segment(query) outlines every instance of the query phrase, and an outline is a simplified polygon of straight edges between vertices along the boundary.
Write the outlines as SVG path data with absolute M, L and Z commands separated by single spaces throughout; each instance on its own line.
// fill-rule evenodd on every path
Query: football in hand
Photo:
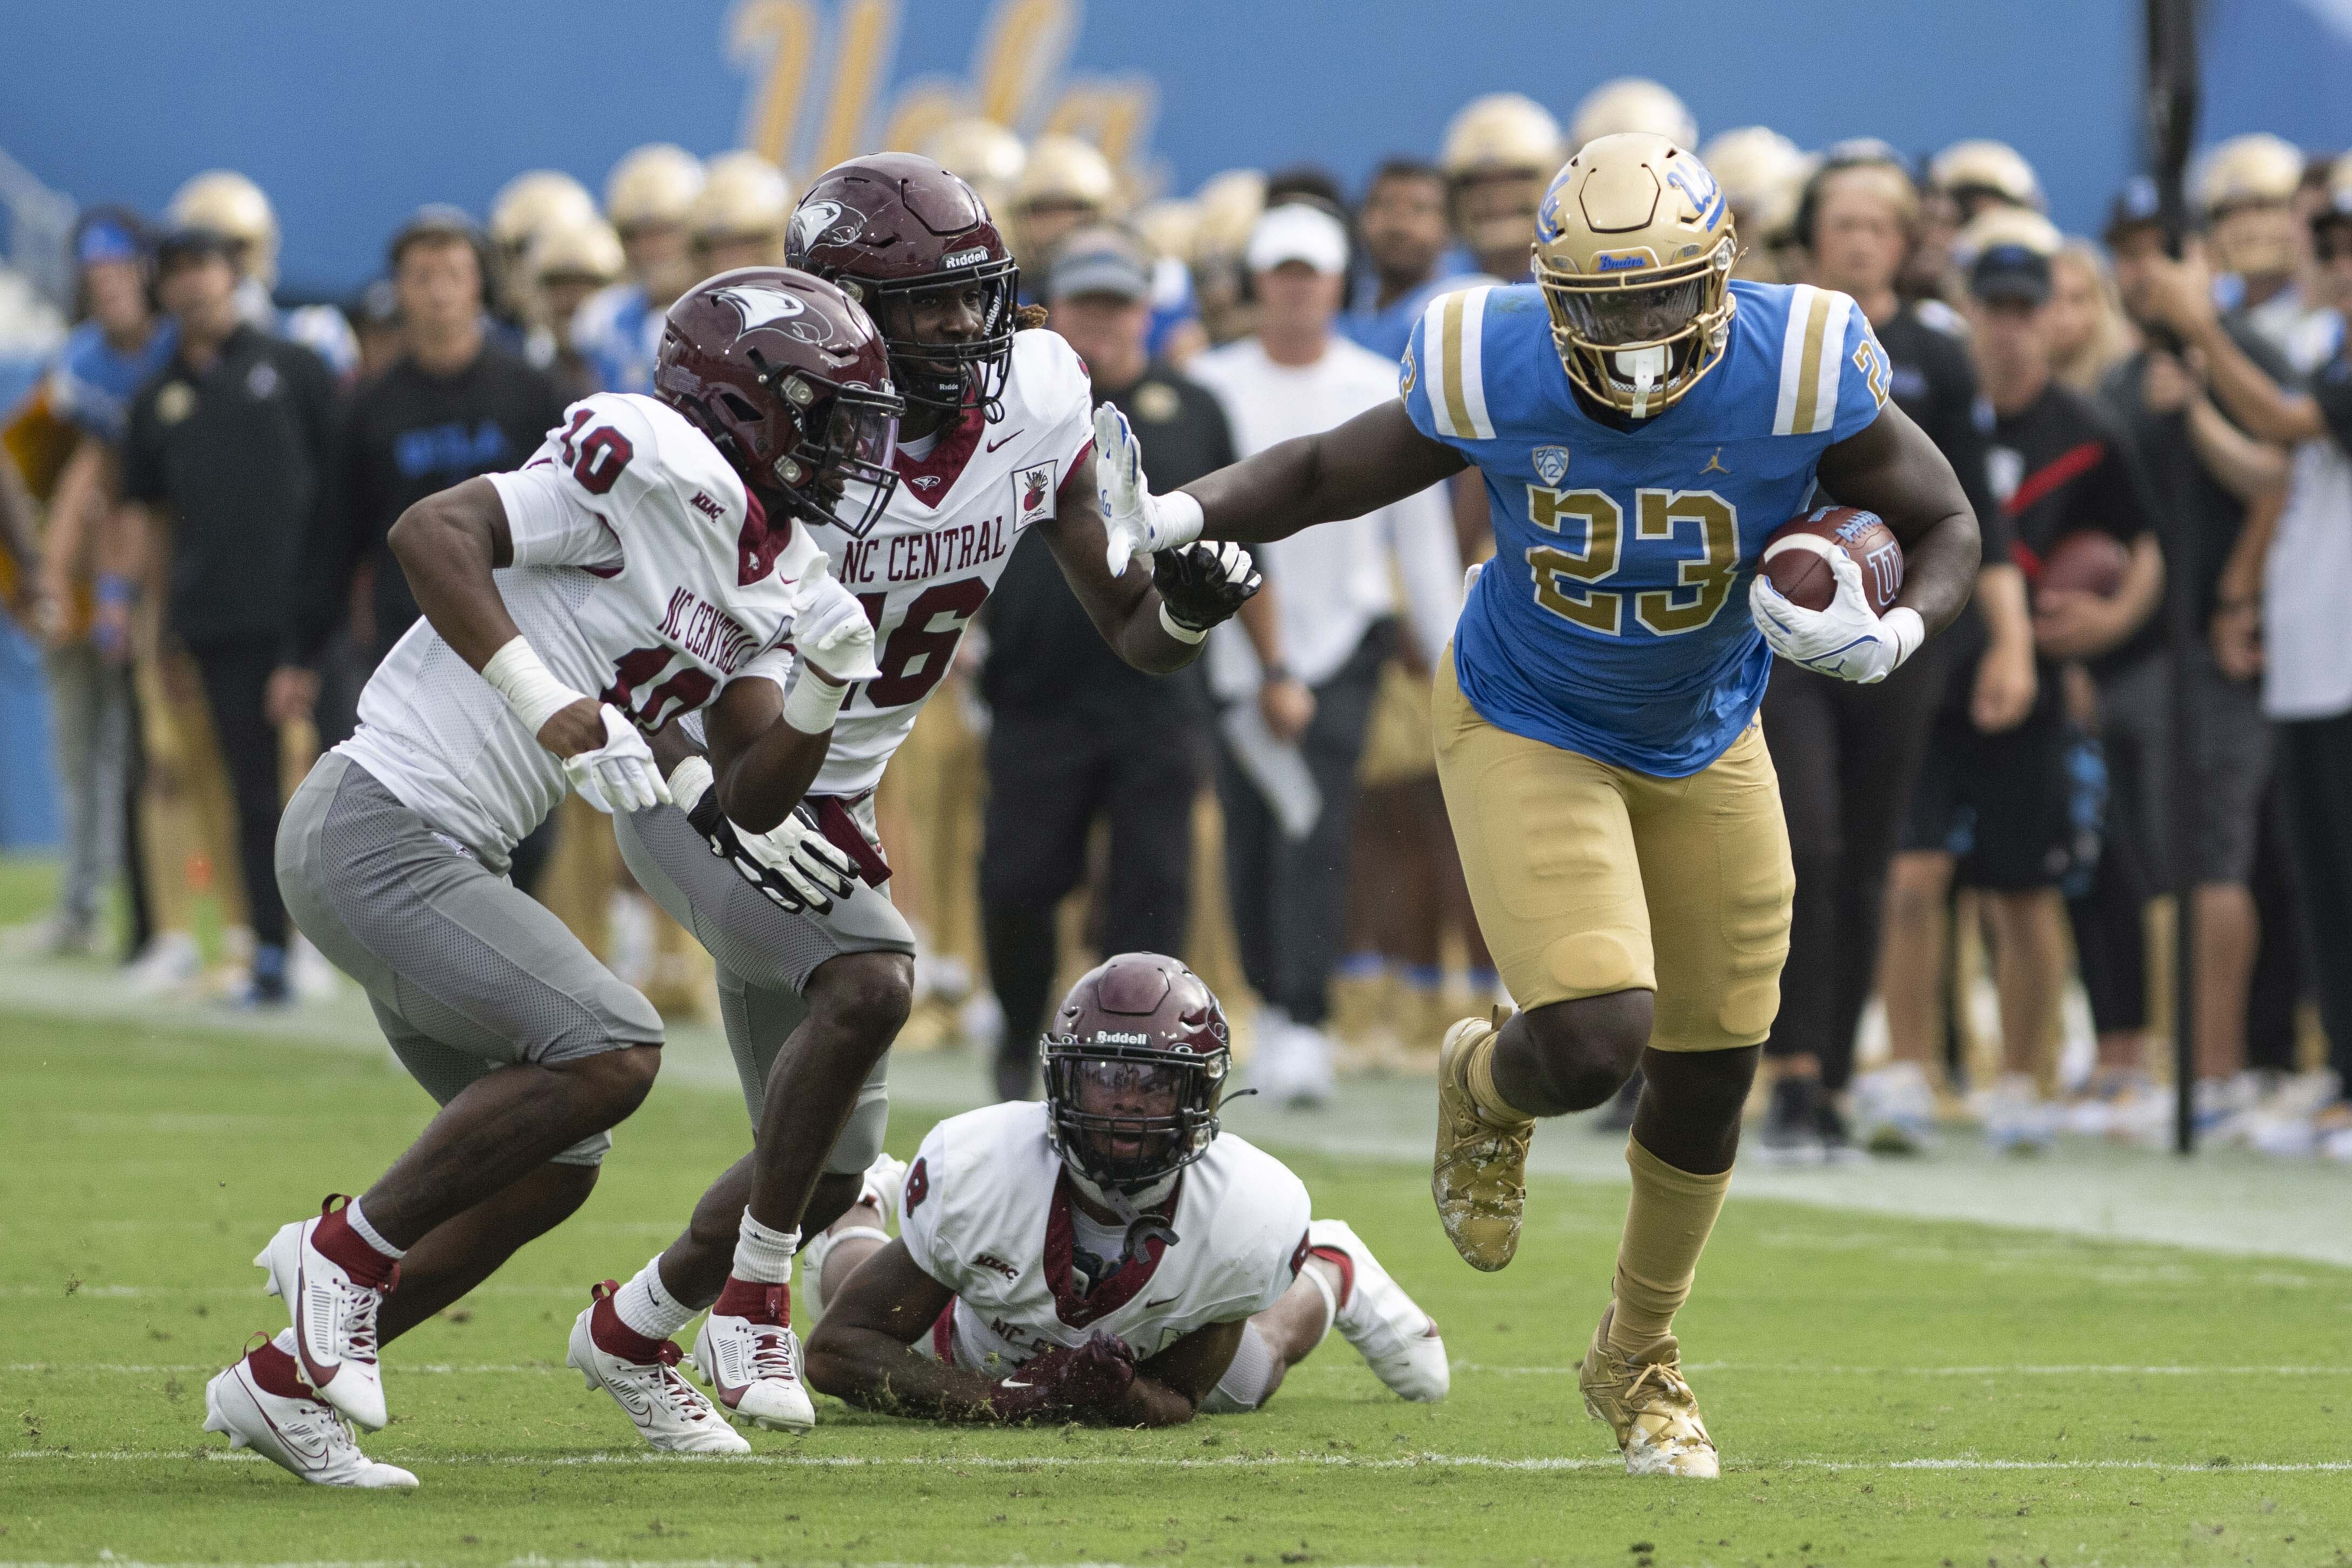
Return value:
M 1824 506 L 1809 510 L 1783 524 L 1768 538 L 1761 557 L 1761 573 L 1786 599 L 1802 609 L 1824 611 L 1834 599 L 1837 582 L 1829 558 L 1832 550 L 1843 550 L 1859 567 L 1865 596 L 1874 614 L 1883 616 L 1894 606 L 1904 579 L 1904 558 L 1900 544 L 1884 521 L 1873 512 L 1843 506 Z

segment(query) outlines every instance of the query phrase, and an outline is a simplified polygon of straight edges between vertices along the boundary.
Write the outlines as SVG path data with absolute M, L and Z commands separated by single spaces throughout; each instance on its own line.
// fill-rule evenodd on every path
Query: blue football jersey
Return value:
M 1807 504 L 1821 451 L 1872 424 L 1889 395 L 1888 361 L 1849 296 L 1811 287 L 1732 282 L 1735 309 L 1724 358 L 1667 412 L 1622 430 L 1582 411 L 1559 357 L 1540 290 L 1531 285 L 1475 287 L 1430 302 L 1401 360 L 1401 390 L 1416 427 L 1466 455 L 1485 477 L 1497 552 L 1471 592 L 1455 633 L 1455 670 L 1465 699 L 1497 727 L 1654 776 L 1685 777 L 1712 763 L 1751 721 L 1769 679 L 1770 654 L 1750 622 L 1747 594 L 1765 538 Z
M 652 310 L 641 286 L 625 281 L 603 289 L 582 303 L 572 330 L 573 348 L 593 367 L 603 391 L 648 395 L 667 313 Z
M 124 432 L 130 402 L 142 385 L 173 358 L 176 346 L 176 323 L 165 316 L 156 324 L 143 346 L 127 354 L 111 346 L 96 321 L 85 321 L 75 327 L 58 351 L 47 374 L 47 397 L 52 412 L 100 440 L 119 444 Z

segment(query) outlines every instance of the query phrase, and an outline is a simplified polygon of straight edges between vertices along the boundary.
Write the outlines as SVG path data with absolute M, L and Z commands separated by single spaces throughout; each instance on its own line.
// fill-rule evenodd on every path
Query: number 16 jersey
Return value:
M 930 694 L 950 670 L 964 630 L 984 604 L 1024 531 L 1055 517 L 1057 491 L 1091 448 L 1092 391 L 1087 368 L 1059 333 L 1036 328 L 1018 332 L 1002 394 L 1002 418 L 991 423 L 976 409 L 945 427 L 924 458 L 910 458 L 902 445 L 896 463 L 900 481 L 882 517 L 859 535 L 832 524 L 806 529 L 831 558 L 834 575 L 859 599 L 876 629 L 876 658 L 882 674 L 850 691 L 838 713 L 827 758 L 811 793 L 854 796 L 874 787 Z
M 1734 311 L 1724 357 L 1675 404 L 1655 417 L 1617 424 L 1594 417 L 1577 400 L 1553 342 L 1549 314 L 1536 286 L 1481 287 L 1439 297 L 1428 305 L 1401 363 L 1401 394 L 1418 430 L 1463 452 L 1483 472 L 1497 550 L 1470 595 L 1454 634 L 1455 679 L 1476 712 L 1501 729 L 1652 776 L 1685 777 L 1708 766 L 1753 719 L 1769 673 L 1770 654 L 1751 623 L 1747 595 L 1765 538 L 1808 503 L 1822 451 L 1870 426 L 1889 395 L 1888 361 L 1852 299 L 1830 289 L 1733 281 Z

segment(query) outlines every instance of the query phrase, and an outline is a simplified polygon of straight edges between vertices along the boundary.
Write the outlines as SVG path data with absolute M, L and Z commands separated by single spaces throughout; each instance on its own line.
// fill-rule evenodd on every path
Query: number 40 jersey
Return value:
M 1496 727 L 1652 776 L 1687 777 L 1713 763 L 1754 718 L 1769 672 L 1770 654 L 1751 623 L 1747 595 L 1765 538 L 1809 503 L 1822 451 L 1874 422 L 1889 395 L 1888 363 L 1860 309 L 1835 290 L 1732 281 L 1735 308 L 1724 358 L 1665 413 L 1641 421 L 1602 421 L 1578 403 L 1552 341 L 1549 313 L 1536 286 L 1481 287 L 1439 297 L 1427 307 L 1401 363 L 1401 393 L 1417 429 L 1463 453 L 1483 472 L 1498 552 L 1470 594 L 1454 636 L 1455 675 L 1466 700 Z
M 850 691 L 838 714 L 827 758 L 811 793 L 851 797 L 872 788 L 915 722 L 923 703 L 950 668 L 963 632 L 988 597 L 1024 530 L 1055 518 L 1058 489 L 1091 450 L 1092 395 L 1087 368 L 1061 335 L 1045 329 L 1018 331 L 1002 392 L 1002 417 L 990 423 L 975 409 L 942 430 L 924 458 L 910 457 L 902 440 L 897 462 L 899 483 L 884 513 L 863 535 L 824 524 L 808 530 L 831 559 L 834 575 L 861 601 L 877 630 L 876 658 L 882 674 Z
M 730 681 L 757 675 L 783 684 L 792 668 L 786 643 L 798 584 L 820 549 L 804 528 L 770 518 L 713 444 L 677 412 L 648 396 L 602 393 L 575 404 L 521 469 L 488 476 L 502 502 L 512 540 L 513 564 L 494 574 L 499 594 L 520 630 L 557 680 L 624 710 L 646 732 L 709 703 Z M 561 764 L 428 622 L 420 618 L 391 650 L 362 693 L 357 733 L 341 746 L 407 806 L 502 870 L 513 844 L 542 821 L 568 788 Z

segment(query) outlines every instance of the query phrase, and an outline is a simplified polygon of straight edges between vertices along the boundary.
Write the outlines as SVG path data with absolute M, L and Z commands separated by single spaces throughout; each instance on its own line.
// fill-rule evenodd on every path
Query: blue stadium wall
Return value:
M 552 164 L 595 183 L 623 150 L 658 137 L 706 153 L 763 139 L 803 168 L 824 150 L 875 143 L 899 110 L 919 116 L 984 101 L 1034 128 L 1053 118 L 1110 126 L 1135 166 L 1180 191 L 1232 164 L 1323 160 L 1352 181 L 1384 153 L 1431 151 L 1450 112 L 1477 91 L 1516 88 L 1565 113 L 1595 83 L 1628 72 L 1664 79 L 1689 100 L 1705 132 L 1761 121 L 1808 144 L 1869 132 L 1916 152 L 1972 133 L 2011 140 L 2042 170 L 2061 224 L 2086 229 L 2136 156 L 2138 0 L 1943 2 L 1685 0 L 1670 7 L 1461 0 L 1196 0 L 1149 5 L 1131 0 L 572 0 L 560 6 L 420 0 L 388 5 L 287 5 L 257 0 L 116 0 L 100 16 L 72 5 L 20 6 L 12 21 L 10 89 L 0 96 L 0 147 L 73 197 L 158 206 L 187 174 L 215 163 L 247 170 L 277 198 L 287 231 L 284 276 L 300 289 L 345 292 L 376 270 L 382 237 L 415 204 L 452 199 L 478 210 L 512 171 Z M 2352 0 L 2209 0 L 2207 121 L 2211 135 L 2261 127 L 2319 146 L 2352 141 Z

